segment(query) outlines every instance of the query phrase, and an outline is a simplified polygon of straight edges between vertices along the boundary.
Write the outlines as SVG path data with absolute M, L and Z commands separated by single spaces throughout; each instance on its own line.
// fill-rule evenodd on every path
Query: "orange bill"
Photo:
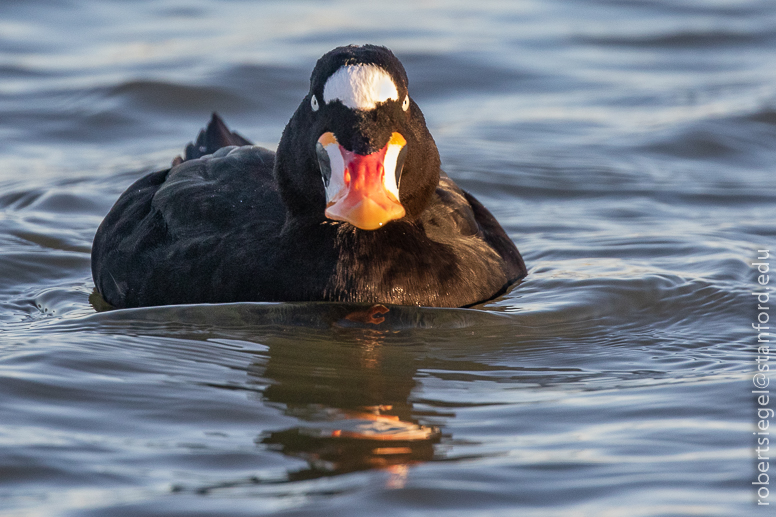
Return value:
M 380 150 L 368 155 L 362 155 L 347 150 L 338 144 L 332 133 L 324 133 L 317 142 L 326 150 L 330 172 L 330 181 L 326 183 L 327 204 L 325 215 L 330 219 L 347 222 L 361 229 L 374 231 L 390 221 L 404 217 L 406 211 L 399 200 L 398 183 L 406 141 L 399 133 L 394 133 L 388 143 Z

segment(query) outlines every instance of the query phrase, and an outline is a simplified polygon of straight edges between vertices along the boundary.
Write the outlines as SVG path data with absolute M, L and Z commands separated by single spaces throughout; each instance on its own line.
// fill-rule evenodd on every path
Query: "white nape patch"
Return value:
M 360 109 L 365 110 L 374 109 L 378 103 L 391 99 L 398 100 L 398 90 L 390 75 L 386 71 L 375 65 L 347 65 L 341 67 L 325 82 L 323 96 L 324 102 L 328 103 L 335 100 L 339 100 L 346 106 L 352 109 Z

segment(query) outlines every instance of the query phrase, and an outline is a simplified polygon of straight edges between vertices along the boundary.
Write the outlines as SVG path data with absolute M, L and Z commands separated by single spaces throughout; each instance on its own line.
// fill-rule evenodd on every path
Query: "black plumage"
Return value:
M 406 74 L 400 62 L 385 47 L 367 46 L 340 47 L 320 58 L 312 74 L 311 88 L 285 129 L 276 153 L 251 144 L 239 134 L 230 132 L 217 115 L 170 169 L 149 174 L 135 183 L 121 196 L 96 233 L 92 253 L 92 270 L 97 290 L 114 307 L 246 301 L 342 301 L 434 306 L 465 306 L 492 298 L 527 273 L 519 252 L 494 217 L 474 197 L 462 190 L 440 170 L 439 154 L 419 109 L 413 101 L 405 112 L 401 104 L 408 92 Z M 383 147 L 393 131 L 406 138 L 407 153 L 399 187 L 400 199 L 407 215 L 376 230 L 366 230 L 325 217 L 326 197 L 315 148 L 318 137 L 329 130 L 348 151 L 367 154 Z M 375 64 L 390 74 L 399 92 L 398 100 L 383 101 L 373 110 L 353 110 L 337 101 L 311 109 L 311 96 L 322 99 L 324 83 L 341 65 Z

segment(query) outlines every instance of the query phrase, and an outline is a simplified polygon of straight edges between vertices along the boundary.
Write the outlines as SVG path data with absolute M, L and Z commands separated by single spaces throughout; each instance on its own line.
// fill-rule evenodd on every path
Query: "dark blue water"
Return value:
M 757 402 L 752 392 L 758 339 L 750 324 L 775 312 L 757 307 L 757 279 L 758 250 L 771 250 L 762 263 L 776 265 L 776 4 L 768 0 L 710 0 L 407 2 L 366 6 L 359 2 L 5 1 L 0 7 L 0 516 L 283 515 L 595 516 L 770 515 L 776 506 L 776 487 L 757 507 Z M 504 296 L 474 309 L 392 308 L 380 325 L 352 318 L 362 307 L 319 304 L 245 304 L 156 308 L 97 313 L 91 308 L 90 247 L 95 230 L 120 193 L 144 173 L 165 167 L 216 110 L 240 133 L 271 149 L 304 93 L 316 58 L 337 45 L 368 42 L 388 45 L 408 68 L 411 94 L 423 110 L 448 173 L 496 214 L 525 257 L 530 276 Z

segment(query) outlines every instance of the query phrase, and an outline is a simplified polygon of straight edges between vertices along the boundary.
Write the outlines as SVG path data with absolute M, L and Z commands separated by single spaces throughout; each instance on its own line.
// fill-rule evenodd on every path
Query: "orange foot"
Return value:
M 344 317 L 346 319 L 355 322 L 375 325 L 383 323 L 386 319 L 382 316 L 388 313 L 389 309 L 383 305 L 377 304 L 366 310 L 353 312 Z

